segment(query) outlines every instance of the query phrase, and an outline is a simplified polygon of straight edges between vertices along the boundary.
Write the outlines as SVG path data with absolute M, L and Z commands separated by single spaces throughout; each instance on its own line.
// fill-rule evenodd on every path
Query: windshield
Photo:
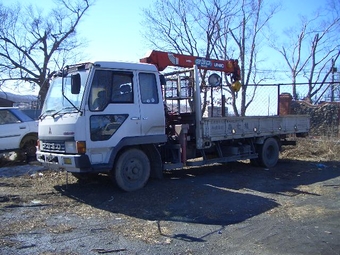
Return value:
M 42 110 L 42 114 L 51 115 L 57 112 L 62 112 L 62 113 L 78 111 L 80 107 L 84 92 L 85 83 L 88 75 L 88 71 L 79 72 L 81 79 L 81 85 L 79 94 L 71 94 L 71 75 L 74 75 L 76 73 L 70 73 L 65 77 L 57 77 L 52 80 L 49 90 L 46 96 Z

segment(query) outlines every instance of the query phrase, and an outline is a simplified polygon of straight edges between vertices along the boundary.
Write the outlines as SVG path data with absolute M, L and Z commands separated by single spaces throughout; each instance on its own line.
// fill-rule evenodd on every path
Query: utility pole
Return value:
M 334 76 L 335 72 L 337 72 L 337 69 L 334 67 L 335 63 L 334 59 L 332 59 L 332 68 L 331 66 L 332 70 L 331 68 L 332 75 L 331 82 L 331 102 L 334 102 L 334 96 L 335 86 L 334 81 L 335 83 Z

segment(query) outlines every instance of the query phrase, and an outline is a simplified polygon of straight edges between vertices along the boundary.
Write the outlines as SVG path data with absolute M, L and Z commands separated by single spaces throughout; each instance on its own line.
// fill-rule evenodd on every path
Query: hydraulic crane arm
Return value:
M 238 64 L 238 60 L 223 60 L 207 59 L 200 57 L 193 56 L 166 52 L 158 51 L 153 50 L 150 55 L 144 58 L 140 59 L 140 63 L 148 63 L 156 65 L 159 71 L 163 71 L 166 67 L 171 66 L 176 66 L 190 68 L 196 65 L 200 69 L 212 70 L 225 72 L 226 74 L 231 75 L 232 82 L 240 81 L 240 68 Z

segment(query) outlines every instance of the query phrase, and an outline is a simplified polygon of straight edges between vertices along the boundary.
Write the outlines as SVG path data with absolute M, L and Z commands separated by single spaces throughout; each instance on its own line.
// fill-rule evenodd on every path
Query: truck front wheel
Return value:
M 21 143 L 21 152 L 26 156 L 24 156 L 26 161 L 29 162 L 33 160 L 36 160 L 36 150 L 37 140 L 37 136 L 28 136 L 24 138 Z
M 260 145 L 259 152 L 259 157 L 258 159 L 261 166 L 268 168 L 274 167 L 277 163 L 279 158 L 279 146 L 277 140 L 273 138 L 268 138 L 268 140 L 267 138 L 261 147 Z
M 128 149 L 121 154 L 118 159 L 113 170 L 111 172 L 111 176 L 114 180 L 118 186 L 120 188 L 125 191 L 134 191 L 144 187 L 148 180 L 150 176 L 150 163 L 149 159 L 146 154 L 142 151 L 138 149 Z

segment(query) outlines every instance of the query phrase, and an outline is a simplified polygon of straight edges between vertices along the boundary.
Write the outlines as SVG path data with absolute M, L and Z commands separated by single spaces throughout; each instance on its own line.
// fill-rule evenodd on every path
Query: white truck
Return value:
M 239 89 L 240 70 L 236 60 L 215 60 L 158 51 L 152 51 L 150 55 L 140 60 L 141 63 L 99 62 L 70 65 L 55 74 L 45 100 L 39 122 L 37 160 L 44 164 L 55 164 L 78 177 L 102 173 L 108 174 L 122 190 L 133 191 L 142 188 L 150 177 L 161 178 L 164 170 L 178 169 L 187 166 L 193 166 L 249 159 L 253 162 L 267 168 L 275 166 L 278 160 L 281 146 L 294 143 L 287 138 L 293 136 L 304 136 L 308 134 L 310 124 L 308 116 L 295 115 L 279 116 L 257 116 L 237 117 L 233 116 L 203 117 L 201 102 L 201 85 L 203 81 L 200 77 L 201 72 L 219 71 L 231 76 L 232 88 Z M 209 77 L 207 86 L 219 86 L 222 77 L 213 72 Z M 166 74 L 159 73 L 169 66 L 178 66 L 184 69 Z

